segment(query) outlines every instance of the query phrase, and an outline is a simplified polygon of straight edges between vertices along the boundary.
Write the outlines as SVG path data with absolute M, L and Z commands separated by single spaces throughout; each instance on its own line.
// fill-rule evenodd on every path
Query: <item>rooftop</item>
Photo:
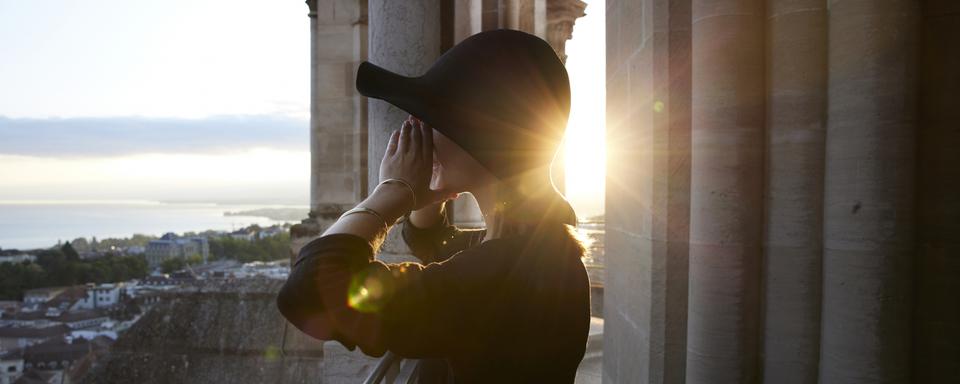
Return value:
M 53 326 L 40 328 L 28 327 L 18 327 L 12 326 L 0 327 L 0 338 L 47 338 L 66 335 L 71 331 L 70 328 L 64 325 L 57 325 Z

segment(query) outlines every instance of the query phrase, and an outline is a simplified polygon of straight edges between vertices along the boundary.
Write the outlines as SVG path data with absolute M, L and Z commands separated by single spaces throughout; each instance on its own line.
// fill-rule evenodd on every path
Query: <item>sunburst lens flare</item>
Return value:
M 381 308 L 385 292 L 384 284 L 374 275 L 369 275 L 365 273 L 361 273 L 352 278 L 347 293 L 347 303 L 349 307 L 357 311 L 365 313 L 373 313 L 378 312 Z

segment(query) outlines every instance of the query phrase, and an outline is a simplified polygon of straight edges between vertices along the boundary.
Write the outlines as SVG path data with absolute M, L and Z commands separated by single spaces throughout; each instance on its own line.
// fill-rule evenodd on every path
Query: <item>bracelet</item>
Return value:
M 370 208 L 359 206 L 357 206 L 345 212 L 340 216 L 338 220 L 351 214 L 358 213 L 367 213 L 377 217 L 381 222 L 382 220 L 385 230 L 389 229 L 389 225 L 382 215 L 376 211 Z
M 383 180 L 380 184 L 391 182 L 398 182 L 406 186 L 410 193 L 413 201 L 412 205 L 411 210 L 417 206 L 416 194 L 412 186 L 406 181 L 402 179 L 398 178 L 391 178 Z

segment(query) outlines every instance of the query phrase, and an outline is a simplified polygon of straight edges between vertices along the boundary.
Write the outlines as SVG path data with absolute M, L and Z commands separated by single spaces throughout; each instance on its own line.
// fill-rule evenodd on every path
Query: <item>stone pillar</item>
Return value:
M 757 381 L 759 317 L 759 271 L 761 252 L 764 122 L 764 6 L 760 0 L 692 0 L 692 146 L 689 287 L 686 379 L 688 383 L 748 383 Z
M 922 102 L 919 129 L 918 223 L 920 227 L 918 231 L 915 330 L 913 383 L 960 382 L 960 301 L 956 296 L 960 289 L 960 192 L 960 130 L 956 129 L 960 121 L 960 112 L 956 93 L 960 88 L 960 50 L 957 46 L 960 36 L 960 3 L 947 1 L 924 1 L 920 70 L 921 74 L 920 95 Z
M 475 33 L 474 29 L 479 27 L 475 25 L 477 24 L 474 20 L 473 13 L 474 15 L 473 6 L 479 0 L 454 0 L 454 22 L 454 35 L 453 40 L 454 44 L 458 43 L 467 37 Z
M 366 58 L 365 39 L 360 32 L 366 28 L 360 1 L 338 2 L 331 0 L 311 0 L 317 9 L 311 12 L 311 83 L 311 210 L 320 217 L 329 213 L 338 215 L 364 198 L 366 185 L 366 170 L 360 168 L 357 160 L 364 155 L 358 146 L 362 141 L 357 139 L 363 136 L 362 114 L 355 113 L 363 106 L 356 102 L 360 97 L 354 88 L 355 68 Z
M 822 223 L 827 61 L 827 13 L 825 0 L 767 0 L 767 128 L 764 265 L 763 383 L 816 383 L 818 375 L 822 249 Z
M 914 236 L 915 226 L 914 198 L 916 126 L 916 63 L 919 3 L 911 0 L 849 0 L 830 3 L 829 12 L 829 96 L 826 156 L 822 322 L 820 364 L 820 383 L 861 382 L 905 383 L 910 381 L 912 340 L 911 335 Z
M 506 28 L 524 31 L 535 34 L 535 23 L 536 17 L 535 6 L 536 4 L 534 0 L 503 0 L 502 3 L 504 26 Z
M 369 7 L 369 47 L 370 61 L 384 68 L 406 76 L 419 76 L 426 72 L 441 53 L 441 7 L 440 0 L 369 0 Z M 369 99 L 368 174 L 368 182 L 372 189 L 379 183 L 379 166 L 392 130 L 400 128 L 408 113 L 384 101 L 376 99 Z M 381 249 L 381 256 L 387 261 L 412 260 L 408 249 L 400 236 L 400 231 L 395 229 L 391 231 Z
M 291 228 L 291 255 L 294 259 L 303 245 L 320 234 L 346 209 L 350 208 L 366 196 L 366 99 L 355 91 L 354 83 L 357 65 L 367 57 L 366 0 L 337 1 L 333 0 L 306 0 L 309 9 L 311 46 L 311 106 L 310 129 L 311 151 L 310 217 Z M 323 383 L 337 383 L 336 368 L 345 365 L 343 357 L 324 352 L 333 342 L 320 342 L 301 332 L 287 323 L 283 335 L 284 355 L 323 357 Z M 310 363 L 320 367 L 321 362 Z M 354 368 L 352 372 L 356 374 L 359 370 Z
M 502 27 L 502 21 L 501 17 L 502 13 L 500 7 L 500 0 L 478 0 L 480 4 L 480 21 L 481 31 L 494 30 Z
M 353 85 L 357 66 L 366 58 L 366 1 L 308 0 L 311 40 L 310 144 L 311 152 L 310 217 L 291 229 L 294 255 L 305 242 L 322 233 L 339 215 L 363 199 L 367 192 L 366 163 L 366 104 Z
M 607 57 L 608 67 L 608 141 L 605 268 L 608 272 L 604 292 L 605 324 L 604 383 L 683 383 L 685 379 L 689 232 L 690 176 L 691 9 L 689 0 L 644 0 L 638 3 L 618 3 L 608 9 Z

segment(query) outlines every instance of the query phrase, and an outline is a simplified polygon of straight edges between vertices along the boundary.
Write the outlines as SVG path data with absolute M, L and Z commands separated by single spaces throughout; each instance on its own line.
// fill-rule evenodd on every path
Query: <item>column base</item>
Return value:
M 325 204 L 314 207 L 309 214 L 308 218 L 303 219 L 300 223 L 294 225 L 290 228 L 291 242 L 291 261 L 295 260 L 301 248 L 311 240 L 319 236 L 345 212 L 352 207 L 352 204 L 344 204 L 332 203 L 330 204 Z

